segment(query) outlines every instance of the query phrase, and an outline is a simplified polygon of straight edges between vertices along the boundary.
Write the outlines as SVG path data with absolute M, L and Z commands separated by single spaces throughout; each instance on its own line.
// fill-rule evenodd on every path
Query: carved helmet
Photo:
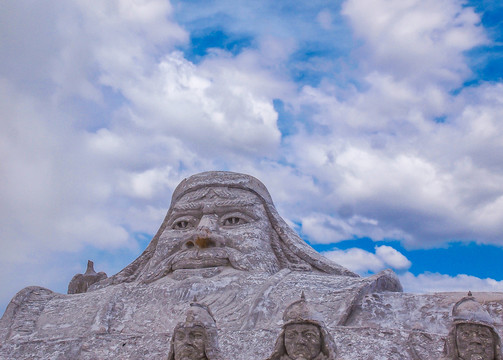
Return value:
M 491 316 L 473 296 L 469 292 L 468 296 L 464 297 L 455 304 L 452 311 L 452 317 L 453 321 L 446 342 L 445 351 L 449 359 L 457 360 L 458 356 L 456 342 L 457 326 L 461 324 L 474 324 L 484 326 L 489 328 L 493 336 L 495 357 L 496 360 L 502 360 L 501 347 L 501 340 L 499 335 L 494 326 L 494 320 Z
M 194 302 L 190 304 L 190 307 L 187 313 L 186 320 L 183 326 L 201 326 L 205 328 L 216 328 L 216 323 L 212 314 L 210 310 L 206 305 Z
M 489 327 L 493 327 L 494 321 L 487 311 L 483 308 L 479 302 L 478 303 L 472 295 L 464 297 L 454 305 L 452 312 L 453 321 L 457 323 L 466 323 L 466 322 L 479 324 L 484 325 Z
M 304 292 L 301 293 L 301 299 L 298 300 L 289 305 L 285 310 L 283 317 L 284 327 L 290 324 L 299 323 L 311 323 L 320 327 L 323 327 L 323 320 L 320 313 L 313 310 L 309 305 L 306 300 Z
M 294 302 L 286 308 L 283 317 L 283 328 L 277 339 L 273 352 L 267 360 L 281 360 L 286 358 L 285 337 L 285 330 L 288 325 L 303 323 L 313 324 L 320 330 L 321 338 L 321 354 L 315 359 L 335 360 L 336 352 L 336 346 L 332 337 L 326 329 L 321 314 L 315 311 L 311 308 L 306 300 L 304 293 L 301 294 L 301 299 Z
M 170 344 L 170 349 L 168 357 L 168 360 L 175 360 L 174 347 L 174 339 L 176 331 L 181 328 L 198 326 L 203 327 L 206 333 L 205 354 L 208 360 L 221 360 L 221 358 L 218 343 L 218 338 L 216 322 L 208 306 L 195 302 L 190 303 L 190 307 L 187 313 L 185 322 L 178 323 L 174 329 Z

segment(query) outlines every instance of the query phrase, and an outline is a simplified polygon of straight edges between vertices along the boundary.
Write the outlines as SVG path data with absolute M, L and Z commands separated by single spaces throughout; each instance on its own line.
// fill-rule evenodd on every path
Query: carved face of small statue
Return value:
M 207 359 L 205 353 L 205 344 L 207 340 L 206 332 L 204 328 L 200 326 L 193 326 L 189 327 L 183 327 L 176 330 L 174 336 L 174 356 L 175 360 L 203 360 Z
M 274 231 L 265 209 L 258 196 L 251 192 L 240 189 L 221 187 L 208 187 L 185 194 L 174 204 L 165 229 L 160 237 L 159 242 L 152 260 L 149 277 L 158 278 L 178 269 L 198 269 L 230 266 L 240 270 L 259 270 L 273 273 L 279 271 L 279 263 L 271 247 L 271 239 Z
M 493 335 L 489 327 L 483 325 L 466 323 L 457 325 L 456 332 L 456 343 L 458 354 L 458 358 L 462 360 L 495 360 L 495 355 L 494 351 L 495 347 Z
M 306 323 L 299 323 L 295 324 L 286 325 L 284 338 L 285 348 L 288 356 L 293 360 L 311 360 L 316 358 L 321 350 L 321 343 L 322 343 L 320 330 L 317 325 Z

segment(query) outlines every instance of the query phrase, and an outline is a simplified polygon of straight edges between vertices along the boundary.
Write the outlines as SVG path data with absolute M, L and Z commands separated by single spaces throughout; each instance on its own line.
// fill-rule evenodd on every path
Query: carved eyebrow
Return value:
M 214 206 L 219 207 L 245 207 L 257 205 L 258 203 L 251 200 L 245 199 L 240 200 L 225 200 L 214 203 Z M 190 202 L 188 203 L 179 203 L 174 205 L 173 210 L 176 211 L 201 210 L 204 205 L 202 202 Z
M 180 204 L 178 203 L 174 205 L 173 210 L 176 211 L 198 210 L 201 210 L 203 206 L 203 204 L 201 203 L 195 203 L 191 202 L 189 203 L 184 203 Z
M 226 200 L 224 201 L 217 202 L 216 201 L 215 206 L 220 207 L 232 207 L 251 206 L 255 205 L 258 203 L 251 201 L 253 200 Z

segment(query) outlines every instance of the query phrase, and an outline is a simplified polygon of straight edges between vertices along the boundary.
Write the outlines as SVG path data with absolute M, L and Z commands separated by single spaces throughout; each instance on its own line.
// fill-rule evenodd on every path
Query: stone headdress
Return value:
M 170 349 L 168 357 L 168 360 L 175 360 L 174 347 L 174 340 L 176 331 L 181 328 L 199 326 L 205 329 L 206 333 L 205 353 L 207 360 L 221 360 L 220 352 L 219 350 L 217 329 L 215 320 L 210 310 L 206 305 L 195 302 L 192 302 L 187 313 L 186 320 L 177 324 L 173 331 L 173 334 L 170 343 Z
M 320 255 L 304 242 L 286 223 L 278 214 L 268 190 L 259 180 L 252 176 L 238 173 L 217 171 L 196 174 L 184 180 L 178 185 L 173 194 L 170 208 L 160 228 L 144 252 L 134 261 L 120 272 L 101 283 L 103 286 L 125 282 L 130 282 L 138 279 L 154 254 L 160 237 L 166 228 L 167 224 L 176 202 L 187 193 L 207 187 L 223 187 L 247 190 L 258 196 L 264 207 L 274 230 L 272 246 L 281 267 L 296 270 L 310 270 L 315 269 L 322 272 L 330 274 L 358 277 L 358 275 Z
M 321 344 L 321 352 L 315 360 L 335 360 L 336 356 L 336 346 L 332 337 L 326 329 L 321 315 L 310 307 L 305 298 L 304 293 L 302 293 L 301 299 L 294 302 L 286 308 L 283 317 L 283 328 L 277 339 L 272 355 L 267 358 L 267 360 L 285 360 L 290 359 L 288 358 L 285 346 L 285 330 L 288 325 L 305 323 L 312 324 L 318 327 L 320 331 L 322 341 Z
M 493 336 L 495 346 L 494 351 L 496 360 L 502 360 L 501 349 L 501 340 L 494 326 L 494 320 L 490 315 L 474 297 L 473 297 L 470 292 L 468 296 L 464 297 L 455 304 L 452 311 L 452 315 L 453 321 L 445 345 L 445 351 L 447 359 L 458 360 L 458 354 L 456 344 L 457 326 L 461 324 L 473 324 L 485 326 L 489 328 Z

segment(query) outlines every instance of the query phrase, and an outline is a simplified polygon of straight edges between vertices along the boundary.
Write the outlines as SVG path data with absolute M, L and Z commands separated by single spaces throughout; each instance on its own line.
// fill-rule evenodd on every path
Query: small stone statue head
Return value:
M 307 323 L 295 323 L 285 326 L 284 341 L 286 352 L 291 359 L 315 359 L 320 354 L 322 341 L 321 334 L 319 327 L 313 324 Z
M 217 330 L 215 321 L 208 307 L 204 305 L 193 302 L 187 313 L 186 321 L 177 325 L 174 330 L 171 342 L 171 348 L 168 357 L 169 360 L 220 360 L 217 335 Z
M 502 360 L 500 338 L 494 327 L 494 321 L 486 310 L 470 295 L 465 297 L 456 303 L 452 311 L 453 321 L 446 343 L 446 351 L 448 359 L 455 360 Z
M 279 336 L 272 355 L 267 360 L 331 360 L 335 359 L 336 348 L 330 335 L 326 330 L 320 315 L 312 310 L 307 303 L 303 293 L 301 299 L 288 306 L 284 313 L 283 319 L 284 323 L 283 330 Z

